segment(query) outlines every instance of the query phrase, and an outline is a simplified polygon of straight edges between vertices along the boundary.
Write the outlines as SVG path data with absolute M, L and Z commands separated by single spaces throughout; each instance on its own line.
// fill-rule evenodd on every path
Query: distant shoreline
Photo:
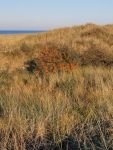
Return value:
M 42 31 L 30 30 L 0 30 L 0 35 L 10 35 L 14 34 L 12 35 L 19 34 L 30 34 L 35 33 L 44 32 L 46 31 Z

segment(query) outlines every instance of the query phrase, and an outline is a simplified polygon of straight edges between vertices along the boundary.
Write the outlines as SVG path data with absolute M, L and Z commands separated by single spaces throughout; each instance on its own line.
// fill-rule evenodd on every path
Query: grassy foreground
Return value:
M 81 150 L 113 150 L 113 65 L 113 25 L 99 26 L 92 24 L 88 24 L 83 26 L 78 26 L 70 28 L 58 29 L 46 33 L 42 33 L 31 35 L 18 35 L 0 36 L 0 149 L 3 150 Z

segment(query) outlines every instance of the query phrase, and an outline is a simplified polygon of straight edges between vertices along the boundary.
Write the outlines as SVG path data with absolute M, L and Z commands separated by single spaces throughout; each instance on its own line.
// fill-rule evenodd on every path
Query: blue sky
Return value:
M 12 30 L 23 30 L 43 30 L 57 28 L 67 26 L 71 26 L 90 22 L 100 24 L 108 24 L 113 23 L 113 0 L 0 0 L 0 30 L 7 30 L 5 29 Z

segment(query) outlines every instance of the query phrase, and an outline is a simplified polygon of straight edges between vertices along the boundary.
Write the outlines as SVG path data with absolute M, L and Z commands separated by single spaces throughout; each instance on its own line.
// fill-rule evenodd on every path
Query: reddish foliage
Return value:
M 35 59 L 37 66 L 35 69 L 35 73 L 38 74 L 43 73 L 41 74 L 46 74 L 54 72 L 58 72 L 63 71 L 69 72 L 76 68 L 77 64 L 73 62 L 66 50 L 64 51 L 62 51 L 56 48 L 46 48 L 46 49 L 41 51 L 39 54 L 38 58 Z

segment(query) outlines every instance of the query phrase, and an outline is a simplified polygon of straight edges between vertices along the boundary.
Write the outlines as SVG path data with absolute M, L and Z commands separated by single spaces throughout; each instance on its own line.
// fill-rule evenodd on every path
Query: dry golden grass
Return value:
M 55 30 L 45 33 L 41 33 L 33 35 L 20 35 L 0 36 L 0 150 L 44 150 L 48 149 L 53 150 L 60 149 L 64 150 L 87 149 L 95 150 L 96 149 L 109 150 L 113 149 L 113 68 L 113 25 L 99 26 L 91 24 L 87 24 L 87 25 Z M 27 66 L 24 64 L 28 61 L 32 63 Z M 48 70 L 53 66 L 55 71 Z M 36 72 L 40 67 L 40 73 Z M 45 70 L 49 72 L 47 74 Z

